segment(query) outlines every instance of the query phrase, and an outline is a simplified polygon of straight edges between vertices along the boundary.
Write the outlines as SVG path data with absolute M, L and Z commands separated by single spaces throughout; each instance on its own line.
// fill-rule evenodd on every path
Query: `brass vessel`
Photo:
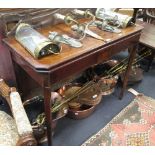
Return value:
M 15 37 L 18 42 L 30 53 L 33 57 L 38 58 L 51 54 L 59 54 L 61 50 L 61 46 L 55 43 L 54 43 L 44 36 L 34 29 L 33 29 L 31 25 L 24 23 L 22 23 L 17 27 Z

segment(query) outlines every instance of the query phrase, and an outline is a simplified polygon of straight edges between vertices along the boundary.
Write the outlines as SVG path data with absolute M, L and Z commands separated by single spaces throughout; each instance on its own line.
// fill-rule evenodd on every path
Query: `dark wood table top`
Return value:
M 93 51 L 101 47 L 104 47 L 109 46 L 116 41 L 128 36 L 129 36 L 137 32 L 142 30 L 143 27 L 139 25 L 135 25 L 124 29 L 122 29 L 122 33 L 119 34 L 102 31 L 96 28 L 91 28 L 92 30 L 101 36 L 105 39 L 109 39 L 111 40 L 107 43 L 103 42 L 103 41 L 92 38 L 88 36 L 83 41 L 82 39 L 83 46 L 80 48 L 73 48 L 66 45 L 62 45 L 62 50 L 60 54 L 58 55 L 52 55 L 41 58 L 38 60 L 34 58 L 16 41 L 14 37 L 4 39 L 4 42 L 10 47 L 11 51 L 14 54 L 18 54 L 20 58 L 21 58 L 28 63 L 33 69 L 38 70 L 38 71 L 43 69 L 46 70 L 50 70 L 55 68 L 61 65 L 70 60 L 75 59 L 83 55 L 87 54 L 93 50 Z M 75 33 L 69 28 L 71 27 L 64 24 L 59 24 L 57 25 L 44 27 L 44 28 L 37 30 L 43 34 L 43 35 L 48 36 L 50 30 L 51 31 L 56 31 L 62 34 L 66 34 L 73 37 L 76 37 Z
M 145 28 L 142 30 L 141 36 L 139 42 L 151 48 L 155 49 L 155 25 L 140 21 L 138 21 L 136 22 Z

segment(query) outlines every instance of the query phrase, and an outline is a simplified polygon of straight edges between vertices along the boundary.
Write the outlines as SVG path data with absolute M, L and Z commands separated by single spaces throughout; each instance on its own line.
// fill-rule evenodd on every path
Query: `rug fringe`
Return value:
M 130 88 L 127 90 L 136 96 L 137 96 L 141 93 L 139 93 L 135 90 L 132 88 Z

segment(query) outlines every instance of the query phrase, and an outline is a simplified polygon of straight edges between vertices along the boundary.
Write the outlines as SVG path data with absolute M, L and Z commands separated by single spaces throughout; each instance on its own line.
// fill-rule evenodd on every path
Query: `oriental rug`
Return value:
M 155 144 L 155 99 L 152 98 L 136 92 L 137 91 L 132 91 L 136 96 L 133 101 L 116 116 L 102 129 L 97 133 L 86 141 L 86 142 L 81 145 L 85 146 L 154 146 Z

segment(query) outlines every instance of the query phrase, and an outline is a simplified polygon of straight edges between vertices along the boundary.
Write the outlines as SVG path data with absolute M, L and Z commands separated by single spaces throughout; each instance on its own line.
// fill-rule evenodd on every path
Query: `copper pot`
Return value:
M 57 101 L 61 101 L 62 98 L 60 94 L 56 92 L 51 92 L 51 103 L 55 103 Z
M 79 89 L 81 88 L 81 83 L 69 83 L 63 86 L 59 89 L 57 90 L 58 94 L 59 94 L 63 97 L 70 96 L 71 95 Z M 66 91 L 68 91 L 69 88 L 73 88 L 72 91 L 67 92 L 67 94 L 66 95 Z
M 90 86 L 92 87 L 88 89 L 84 92 L 79 95 L 74 99 L 71 101 L 77 104 L 75 105 L 79 104 L 77 105 L 79 106 L 74 108 L 80 108 L 80 104 L 82 105 L 84 104 L 94 106 L 92 105 L 96 105 L 99 104 L 102 98 L 100 87 L 98 84 L 99 83 L 94 83 Z M 68 98 L 69 97 L 71 96 L 77 91 L 81 88 L 81 86 L 73 84 L 74 85 L 70 85 L 66 90 L 64 93 L 64 97 Z
M 34 136 L 39 144 L 40 144 L 47 141 L 47 127 L 44 125 L 39 126 L 33 127 L 33 132 Z M 60 118 L 58 119 L 56 118 L 52 120 L 52 135 L 54 135 L 54 130 L 56 127 L 57 123 Z
M 80 103 L 76 101 L 71 101 L 73 102 L 69 102 L 68 105 L 70 109 L 75 110 L 79 110 L 82 105 L 81 103 L 80 105 Z
M 91 115 L 95 109 L 96 106 L 82 105 L 80 109 L 78 110 L 69 109 L 68 112 L 67 116 L 70 118 L 75 119 L 83 119 Z
M 102 95 L 110 95 L 112 92 L 113 94 L 113 92 L 118 80 L 118 76 L 117 75 L 113 77 L 101 77 L 101 79 L 99 81 L 100 86 L 102 91 Z
M 45 125 L 43 125 L 39 126 L 33 127 L 33 133 L 35 137 L 38 142 L 38 143 L 42 143 L 47 141 L 47 129 Z M 63 110 L 60 110 L 57 115 L 53 115 L 52 124 L 52 128 L 53 132 L 52 130 L 52 135 L 54 135 L 54 130 L 56 127 L 58 120 L 65 116 L 67 113 L 62 111 Z M 67 111 L 68 113 L 68 108 Z
M 114 59 L 110 60 L 109 60 L 101 64 L 99 64 L 95 65 L 92 69 L 93 71 L 94 72 L 90 74 L 94 74 L 94 73 L 98 76 L 103 76 L 104 72 L 107 71 L 113 67 L 119 64 L 119 61 L 117 60 L 112 60 Z
M 131 85 L 135 83 L 140 82 L 143 78 L 143 70 L 140 68 L 134 68 L 133 70 L 132 68 L 129 74 L 128 81 L 128 85 Z M 122 81 L 123 81 L 124 77 L 124 73 L 123 72 L 120 76 Z
M 118 62 L 120 61 L 116 60 L 113 59 L 106 62 L 106 64 L 111 68 L 120 63 Z
M 37 115 L 42 113 L 44 108 L 44 103 L 43 105 L 44 100 L 43 98 L 37 97 L 36 98 L 32 98 L 32 102 L 31 99 L 27 102 L 26 103 L 24 107 L 28 115 L 28 117 L 30 120 L 30 122 L 33 122 L 34 119 L 36 119 Z M 57 112 L 53 114 L 52 115 L 53 119 L 52 120 L 52 129 L 54 130 L 57 124 L 58 120 L 65 116 L 67 114 L 68 110 L 68 106 L 67 105 L 63 105 L 65 106 L 62 106 L 61 110 L 60 110 Z M 44 137 L 46 137 L 46 128 L 45 124 L 39 126 L 37 125 L 32 125 L 33 129 L 33 132 L 35 136 L 38 141 Z M 61 100 L 63 98 L 56 92 L 51 92 L 51 103 L 53 103 L 57 100 Z M 35 101 L 36 99 L 36 103 Z

